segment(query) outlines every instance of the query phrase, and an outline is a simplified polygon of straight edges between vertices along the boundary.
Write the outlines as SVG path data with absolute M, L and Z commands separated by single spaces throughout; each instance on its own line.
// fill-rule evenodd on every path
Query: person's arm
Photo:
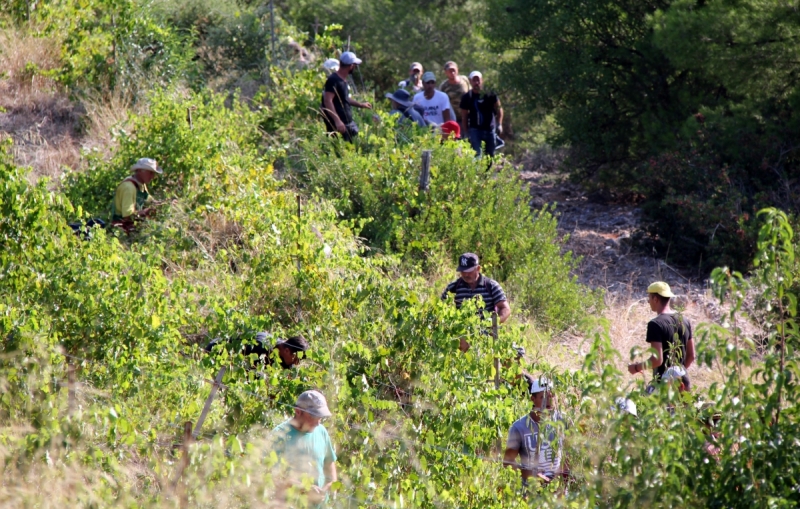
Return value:
M 632 363 L 628 365 L 629 374 L 637 374 L 644 371 L 645 367 L 648 362 L 653 369 L 655 369 L 662 365 L 663 361 L 663 346 L 661 342 L 653 342 L 649 344 L 656 353 L 649 358 L 648 361 Z
M 326 480 L 326 484 L 322 487 L 320 489 L 321 492 L 325 492 L 329 491 L 333 483 L 338 482 L 338 476 L 335 461 L 331 461 L 325 463 L 323 468 Z
M 462 120 L 462 138 L 469 139 L 468 126 L 468 119 L 470 112 L 469 105 L 467 100 L 469 92 L 463 95 L 459 106 L 461 110 Z
M 334 120 L 334 125 L 337 131 L 343 134 L 346 132 L 346 127 L 338 115 L 333 104 L 334 92 L 325 91 L 323 96 L 324 100 L 326 113 Z
M 686 358 L 684 363 L 684 367 L 688 369 L 692 365 L 695 360 L 695 348 L 693 338 L 690 338 L 686 344 Z
M 503 323 L 507 320 L 510 315 L 511 311 L 510 306 L 507 300 L 503 300 L 496 305 L 496 310 L 498 317 L 499 323 Z
M 353 99 L 354 98 L 348 97 L 347 102 L 351 105 L 360 108 L 372 109 L 372 107 L 371 103 L 367 102 L 362 103 Z
M 502 133 L 503 114 L 503 110 L 500 103 L 499 97 L 495 105 L 495 112 L 497 128 L 499 133 Z
M 519 452 L 517 449 L 506 448 L 505 451 L 503 461 L 503 466 L 514 469 L 521 469 L 521 464 L 515 462 Z

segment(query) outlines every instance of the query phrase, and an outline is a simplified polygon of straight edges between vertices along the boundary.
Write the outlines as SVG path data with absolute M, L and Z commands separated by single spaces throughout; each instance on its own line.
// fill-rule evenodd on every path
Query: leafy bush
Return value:
M 581 288 L 569 274 L 573 265 L 571 253 L 560 254 L 555 221 L 549 211 L 530 212 L 526 188 L 509 165 L 495 172 L 486 170 L 486 161 L 474 161 L 472 151 L 465 145 L 449 143 L 441 146 L 437 140 L 424 135 L 405 145 L 396 145 L 392 126 L 396 119 L 384 117 L 382 126 L 374 130 L 368 126 L 363 137 L 366 150 L 360 152 L 344 147 L 341 159 L 333 150 L 323 153 L 327 142 L 315 136 L 306 145 L 305 151 L 315 155 L 306 159 L 305 177 L 310 187 L 335 203 L 344 218 L 368 220 L 360 232 L 374 248 L 400 254 L 407 260 L 420 262 L 424 268 L 431 255 L 442 250 L 455 256 L 468 251 L 478 252 L 485 272 L 506 284 L 515 302 L 545 325 L 556 328 L 572 325 L 590 307 L 597 304 L 597 295 Z M 420 158 L 423 148 L 432 150 L 430 189 L 426 193 L 419 190 Z

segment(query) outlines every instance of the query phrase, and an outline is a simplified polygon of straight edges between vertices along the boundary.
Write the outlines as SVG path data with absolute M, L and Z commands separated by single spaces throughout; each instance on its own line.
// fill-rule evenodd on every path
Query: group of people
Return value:
M 536 378 L 525 373 L 527 394 L 533 406 L 529 413 L 514 422 L 509 430 L 502 464 L 520 470 L 523 486 L 529 485 L 532 479 L 547 484 L 559 476 L 567 476 L 569 468 L 563 457 L 563 417 L 556 409 L 553 384 L 545 377 Z M 312 476 L 312 491 L 304 494 L 311 501 L 322 502 L 337 479 L 335 450 L 321 421 L 332 415 L 324 395 L 315 389 L 301 394 L 294 404 L 294 416 L 274 429 L 275 449 L 290 468 L 283 487 L 296 486 L 302 476 Z M 691 383 L 686 371 L 696 359 L 691 322 L 671 307 L 671 301 L 675 296 L 666 282 L 654 282 L 647 289 L 649 307 L 656 315 L 648 324 L 645 340 L 654 353 L 645 361 L 627 365 L 630 374 L 640 374 L 650 367 L 654 379 L 649 391 L 658 383 L 676 384 L 681 391 L 690 391 Z M 472 252 L 460 255 L 456 271 L 459 277 L 448 284 L 441 295 L 442 300 L 453 298 L 454 306 L 461 307 L 466 301 L 480 297 L 477 311 L 483 315 L 494 313 L 502 324 L 509 318 L 511 311 L 505 292 L 498 282 L 482 274 L 479 257 Z M 137 219 L 149 216 L 153 210 L 146 185 L 163 172 L 154 159 L 142 158 L 131 166 L 131 175 L 118 184 L 113 201 L 113 221 L 122 225 L 134 225 Z M 249 370 L 278 361 L 282 369 L 290 369 L 299 364 L 309 349 L 309 342 L 301 335 L 270 341 L 266 332 L 256 333 L 254 342 L 246 340 L 233 347 L 250 359 Z M 217 353 L 232 346 L 229 342 L 214 340 L 205 348 L 209 353 Z M 636 409 L 630 400 L 623 399 L 617 402 L 621 410 L 636 415 Z M 472 346 L 463 337 L 458 348 L 466 353 Z M 339 127 L 348 125 L 340 118 L 334 123 Z M 461 114 L 467 116 L 467 111 L 462 100 Z M 350 59 L 353 66 L 361 61 Z M 334 87 L 339 88 L 338 82 L 334 80 Z
M 484 88 L 483 75 L 478 71 L 472 71 L 468 77 L 460 75 L 456 62 L 448 61 L 443 68 L 448 78 L 438 83 L 434 72 L 424 70 L 420 62 L 413 62 L 410 67 L 409 77 L 401 81 L 397 90 L 384 96 L 391 101 L 391 114 L 399 116 L 399 123 L 412 123 L 422 127 L 430 126 L 441 131 L 444 138 L 461 139 L 465 135 L 478 157 L 483 153 L 493 157 L 497 149 L 502 146 L 503 111 L 497 94 Z M 327 132 L 351 143 L 358 134 L 358 127 L 353 118 L 352 107 L 372 109 L 372 103 L 357 101 L 350 96 L 347 80 L 362 62 L 352 51 L 343 52 L 339 60 L 330 59 L 323 65 L 330 74 L 323 88 L 321 111 Z
M 537 378 L 526 373 L 526 396 L 532 405 L 531 410 L 512 424 L 509 429 L 502 461 L 503 465 L 519 471 L 524 493 L 536 486 L 548 484 L 557 477 L 569 477 L 569 465 L 564 453 L 564 430 L 568 424 L 565 416 L 557 410 L 554 384 L 545 375 Z M 332 415 L 324 396 L 320 391 L 313 390 L 302 393 L 296 402 L 293 417 L 274 429 L 275 449 L 296 474 L 310 475 L 314 481 L 311 492 L 306 493 L 310 501 L 322 501 L 337 478 L 335 463 L 336 455 L 328 433 L 320 421 Z M 689 390 L 690 386 L 686 370 L 694 361 L 694 344 L 689 321 L 670 307 L 670 300 L 675 297 L 667 283 L 655 282 L 648 287 L 648 301 L 656 316 L 648 323 L 646 341 L 655 352 L 646 362 L 632 363 L 628 367 L 631 374 L 641 373 L 648 364 L 652 368 L 654 383 L 679 383 L 681 390 Z M 465 253 L 460 257 L 457 269 L 459 277 L 448 285 L 442 295 L 443 300 L 453 297 L 455 305 L 460 307 L 466 300 L 480 296 L 479 312 L 496 312 L 500 322 L 506 321 L 511 311 L 503 289 L 498 283 L 482 274 L 478 256 L 472 253 Z M 617 398 L 618 410 L 636 416 L 636 406 L 630 399 Z M 466 351 L 470 346 L 462 343 L 461 350 Z M 284 487 L 294 484 L 286 480 Z

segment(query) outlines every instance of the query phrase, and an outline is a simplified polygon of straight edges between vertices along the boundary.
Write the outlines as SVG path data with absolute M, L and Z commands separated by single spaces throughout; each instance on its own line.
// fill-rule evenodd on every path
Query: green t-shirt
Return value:
M 289 419 L 276 427 L 272 432 L 274 439 L 274 449 L 278 457 L 286 461 L 290 469 L 290 474 L 299 480 L 306 475 L 317 479 L 316 485 L 322 488 L 326 483 L 324 468 L 325 463 L 335 462 L 337 458 L 329 435 L 324 426 L 320 425 L 310 432 L 301 432 L 291 425 Z

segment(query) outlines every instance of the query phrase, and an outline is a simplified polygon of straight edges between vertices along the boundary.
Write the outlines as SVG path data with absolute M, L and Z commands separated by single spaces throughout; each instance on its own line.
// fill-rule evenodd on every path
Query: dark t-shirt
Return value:
M 328 77 L 323 90 L 323 98 L 321 107 L 323 112 L 326 125 L 329 131 L 335 131 L 335 123 L 326 110 L 324 102 L 324 97 L 325 93 L 330 92 L 334 93 L 333 102 L 334 108 L 341 121 L 346 125 L 353 121 L 351 107 L 348 101 L 349 92 L 347 82 L 334 72 Z
M 692 337 L 692 331 L 690 321 L 678 313 L 673 314 L 661 314 L 652 319 L 648 324 L 647 329 L 646 342 L 651 343 L 658 342 L 662 344 L 663 356 L 663 362 L 658 368 L 654 369 L 654 377 L 660 377 L 670 366 L 684 366 L 684 361 L 686 357 L 686 344 Z
M 497 95 L 493 92 L 476 94 L 471 90 L 461 97 L 460 110 L 469 110 L 467 121 L 469 128 L 476 128 L 482 130 L 491 130 L 491 126 L 495 108 L 499 101 Z

